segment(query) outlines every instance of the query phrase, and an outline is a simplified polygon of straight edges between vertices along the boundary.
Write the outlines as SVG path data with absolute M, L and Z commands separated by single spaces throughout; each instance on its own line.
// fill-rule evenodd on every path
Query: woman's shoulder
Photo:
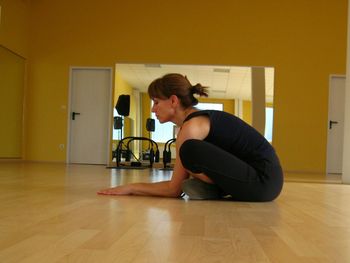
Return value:
M 197 139 L 204 139 L 208 135 L 210 128 L 210 121 L 207 115 L 200 115 L 195 117 L 197 118 L 191 118 L 184 122 L 182 126 L 181 125 L 180 133 L 188 139 L 190 138 Z

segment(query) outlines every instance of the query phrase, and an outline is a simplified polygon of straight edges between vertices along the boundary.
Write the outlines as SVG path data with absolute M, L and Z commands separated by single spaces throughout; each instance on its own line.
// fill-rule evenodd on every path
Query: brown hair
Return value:
M 208 97 L 207 88 L 203 86 L 199 83 L 193 86 L 189 81 L 186 76 L 176 73 L 171 73 L 163 76 L 163 77 L 156 79 L 149 85 L 148 89 L 148 93 L 151 99 L 155 98 L 164 99 L 168 99 L 171 95 L 175 95 L 180 99 L 181 105 L 185 108 L 196 105 L 198 101 L 194 96 L 194 94 L 198 94 L 199 96 L 203 96 Z

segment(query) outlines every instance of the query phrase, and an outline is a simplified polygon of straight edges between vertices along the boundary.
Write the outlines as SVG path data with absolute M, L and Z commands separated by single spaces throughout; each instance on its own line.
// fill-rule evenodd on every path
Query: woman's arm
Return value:
M 176 144 L 176 159 L 173 172 L 172 177 L 170 181 L 166 181 L 153 183 L 136 183 L 128 184 L 111 188 L 100 190 L 97 194 L 106 195 L 147 195 L 154 196 L 175 197 L 179 197 L 182 192 L 181 187 L 182 181 L 189 177 L 188 173 L 183 167 L 179 157 L 179 149 L 182 144 L 181 138 Z
M 179 156 L 179 150 L 183 142 L 189 139 L 204 139 L 208 135 L 209 129 L 209 120 L 205 117 L 197 117 L 199 118 L 194 118 L 184 124 L 179 132 L 176 142 L 176 159 L 173 172 L 172 177 L 170 181 L 166 181 L 153 183 L 136 183 L 119 186 L 102 190 L 98 192 L 98 194 L 105 195 L 147 195 L 154 196 L 175 197 L 179 197 L 182 192 L 181 185 L 183 181 L 189 177 L 189 173 L 185 169 L 182 164 L 181 160 Z
M 171 181 L 161 181 L 163 182 L 149 183 L 133 183 L 106 189 L 98 191 L 98 194 L 105 195 L 139 195 L 154 196 L 175 197 L 179 197 L 181 194 L 181 189 L 182 188 L 178 189 L 171 187 Z

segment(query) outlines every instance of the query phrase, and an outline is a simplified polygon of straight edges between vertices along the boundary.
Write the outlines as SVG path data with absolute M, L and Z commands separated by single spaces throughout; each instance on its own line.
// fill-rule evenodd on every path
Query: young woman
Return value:
M 176 160 L 171 180 L 154 183 L 137 183 L 124 185 L 99 191 L 98 194 L 111 195 L 146 195 L 170 197 L 179 197 L 184 193 L 188 195 L 190 199 L 217 199 L 228 196 L 237 201 L 270 201 L 274 199 L 280 194 L 283 184 L 283 175 L 279 160 L 272 146 L 260 133 L 240 119 L 226 112 L 209 110 L 200 111 L 194 107 L 199 101 L 193 95 L 207 96 L 206 88 L 199 84 L 192 86 L 188 79 L 180 74 L 169 74 L 155 80 L 150 85 L 147 92 L 154 103 L 152 109 L 160 123 L 172 122 L 180 128 L 176 141 Z

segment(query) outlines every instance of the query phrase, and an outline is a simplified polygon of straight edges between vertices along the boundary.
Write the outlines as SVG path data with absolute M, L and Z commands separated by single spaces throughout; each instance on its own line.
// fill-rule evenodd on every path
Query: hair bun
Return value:
M 193 86 L 192 85 L 190 89 L 192 94 L 198 94 L 199 96 L 203 96 L 208 97 L 207 88 L 208 87 L 203 87 L 201 84 L 197 83 L 197 84 Z

